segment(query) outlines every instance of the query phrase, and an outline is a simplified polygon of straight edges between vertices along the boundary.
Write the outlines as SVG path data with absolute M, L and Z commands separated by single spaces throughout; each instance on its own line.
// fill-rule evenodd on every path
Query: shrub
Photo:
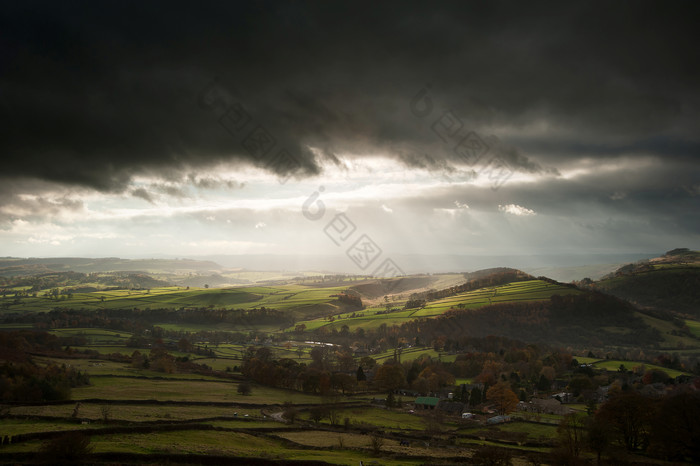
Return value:
M 47 462 L 54 464 L 72 464 L 84 460 L 84 457 L 93 451 L 90 442 L 90 438 L 78 432 L 70 432 L 49 440 L 43 443 L 40 449 L 40 458 Z

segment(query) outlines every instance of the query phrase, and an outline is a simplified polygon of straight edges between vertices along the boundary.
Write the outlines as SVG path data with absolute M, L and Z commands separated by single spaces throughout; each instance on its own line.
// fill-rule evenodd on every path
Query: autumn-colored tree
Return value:
M 689 390 L 667 396 L 661 401 L 661 405 L 652 423 L 651 444 L 649 449 L 655 456 L 661 456 L 674 461 L 683 461 L 688 459 L 695 464 L 700 464 L 700 392 Z
M 477 376 L 475 380 L 479 382 L 491 385 L 496 383 L 499 375 L 503 368 L 503 364 L 501 362 L 493 360 L 488 360 L 484 362 L 481 373 Z
M 610 443 L 610 431 L 609 426 L 597 418 L 593 418 L 589 424 L 586 441 L 588 448 L 597 455 L 597 464 L 600 465 L 602 454 L 608 447 Z
M 652 419 L 656 409 L 656 404 L 651 400 L 634 391 L 630 392 L 621 392 L 612 396 L 607 402 L 600 407 L 596 415 L 596 419 L 609 425 L 614 439 L 631 451 L 647 447 Z
M 517 396 L 510 388 L 509 384 L 505 382 L 499 382 L 499 383 L 489 388 L 486 395 L 487 400 L 493 402 L 499 414 L 506 414 L 514 411 L 519 401 Z
M 578 458 L 584 446 L 587 432 L 587 416 L 579 413 L 572 413 L 564 417 L 557 428 L 558 438 L 558 447 L 566 454 L 565 457 L 573 459 Z
M 178 342 L 178 349 L 182 352 L 186 352 L 190 351 L 191 347 L 191 343 L 190 342 L 187 338 L 183 337 Z
M 405 376 L 403 367 L 399 364 L 386 363 L 377 369 L 374 378 L 374 382 L 377 387 L 378 388 L 383 391 L 393 392 L 405 384 Z

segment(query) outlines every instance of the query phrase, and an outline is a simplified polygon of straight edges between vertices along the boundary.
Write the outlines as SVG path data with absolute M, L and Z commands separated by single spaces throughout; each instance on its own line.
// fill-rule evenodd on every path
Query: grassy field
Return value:
M 36 297 L 21 297 L 16 304 L 14 294 L 0 299 L 0 305 L 5 307 L 5 312 L 46 312 L 56 308 L 68 308 L 92 310 L 101 309 L 121 309 L 161 307 L 177 308 L 188 307 L 209 307 L 231 309 L 252 309 L 264 306 L 284 310 L 291 310 L 302 315 L 312 306 L 330 303 L 336 299 L 329 296 L 345 290 L 348 286 L 328 287 L 324 288 L 294 284 L 271 287 L 258 286 L 216 289 L 177 287 L 161 287 L 144 290 L 115 290 L 73 294 L 70 298 L 64 295 L 60 300 L 40 295 Z
M 107 403 L 81 402 L 79 410 L 79 419 L 86 419 L 96 422 L 102 421 L 104 417 L 102 410 L 105 406 L 110 407 L 109 418 L 111 422 L 142 422 L 165 421 L 178 421 L 204 419 L 219 417 L 229 417 L 236 420 L 239 424 L 247 419 L 263 419 L 259 409 L 233 405 L 227 406 L 203 406 L 144 404 L 118 404 L 111 405 Z M 59 424 L 61 420 L 76 425 L 75 421 L 69 421 L 75 407 L 74 403 L 61 405 L 23 406 L 10 407 L 9 414 L 16 416 L 31 416 L 54 417 Z M 35 423 L 35 420 L 14 420 L 19 428 L 26 428 L 25 424 Z M 41 428 L 38 432 L 53 430 Z M 38 423 L 43 426 L 44 421 Z
M 656 369 L 664 372 L 673 378 L 683 375 L 691 375 L 688 373 L 660 366 L 641 362 L 617 360 L 601 360 L 601 361 L 594 363 L 593 366 L 598 369 L 604 369 L 610 371 L 618 371 L 621 365 L 624 365 L 627 370 L 632 371 L 635 367 L 644 366 L 645 370 Z
M 691 332 L 695 337 L 700 338 L 700 322 L 692 320 L 685 320 L 686 325 L 687 325 Z
M 403 310 L 386 313 L 384 307 L 376 307 L 353 313 L 345 313 L 337 315 L 332 323 L 328 318 L 320 318 L 299 322 L 305 325 L 307 330 L 314 330 L 323 327 L 329 330 L 338 329 L 346 325 L 351 332 L 358 328 L 375 329 L 384 324 L 388 326 L 400 324 L 421 317 L 432 317 L 440 315 L 451 309 L 473 309 L 502 302 L 517 302 L 545 300 L 556 294 L 563 295 L 581 293 L 577 290 L 566 286 L 553 284 L 540 280 L 527 280 L 529 281 L 516 282 L 500 286 L 483 288 L 430 302 L 423 308 Z M 291 326 L 288 331 L 294 330 Z
M 540 424 L 531 422 L 511 422 L 495 426 L 487 426 L 479 425 L 467 428 L 460 429 L 459 432 L 464 434 L 479 435 L 483 435 L 486 437 L 498 437 L 502 433 L 507 433 L 514 434 L 509 436 L 505 435 L 502 437 L 511 438 L 520 442 L 527 441 L 550 442 L 557 438 L 557 425 Z
M 677 332 L 678 328 L 674 326 L 672 322 L 660 319 L 638 312 L 634 314 L 639 316 L 644 322 L 653 327 L 658 329 L 664 339 L 662 346 L 663 349 L 669 349 L 674 350 L 684 348 L 696 348 L 700 347 L 700 342 L 693 338 L 681 335 L 674 335 L 673 332 Z
M 377 407 L 378 408 L 349 408 L 338 410 L 338 418 L 342 424 L 347 417 L 351 424 L 360 425 L 369 425 L 386 430 L 398 431 L 407 430 L 422 430 L 426 428 L 426 423 L 423 417 L 396 410 L 389 410 Z M 310 422 L 310 413 L 304 413 L 299 417 Z M 329 424 L 328 419 L 324 419 L 321 424 Z
M 298 403 L 319 403 L 319 397 L 295 391 L 287 391 L 268 387 L 254 386 L 251 395 L 244 396 L 237 393 L 238 384 L 234 382 L 204 381 L 194 380 L 190 381 L 149 379 L 141 379 L 105 376 L 107 377 L 93 377 L 91 386 L 74 388 L 72 399 L 79 400 L 97 398 L 108 400 L 148 400 L 171 401 L 198 401 L 236 403 L 269 403 L 273 400 L 280 404 L 285 402 Z

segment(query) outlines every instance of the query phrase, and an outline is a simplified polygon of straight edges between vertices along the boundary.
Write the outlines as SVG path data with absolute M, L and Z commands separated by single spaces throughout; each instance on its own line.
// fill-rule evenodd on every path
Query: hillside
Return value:
M 381 328 L 413 328 L 418 321 L 429 339 L 436 338 L 433 327 L 451 338 L 499 335 L 526 341 L 580 347 L 634 346 L 648 348 L 697 348 L 697 342 L 688 326 L 668 312 L 639 311 L 633 304 L 593 289 L 580 288 L 543 277 L 535 278 L 517 269 L 497 268 L 461 274 L 418 275 L 379 280 L 361 276 L 337 276 L 303 277 L 278 285 L 217 288 L 174 286 L 150 275 L 120 272 L 101 273 L 53 272 L 24 277 L 0 277 L 3 296 L 0 301 L 6 324 L 57 324 L 57 315 L 69 327 L 71 320 L 99 326 L 108 319 L 123 321 L 137 319 L 151 325 L 184 330 L 251 331 L 275 332 L 285 328 L 289 332 L 315 333 L 321 341 L 340 332 L 374 332 Z M 679 266 L 668 259 L 653 263 L 660 273 L 686 273 L 687 265 Z M 213 274 L 191 276 L 192 283 L 214 285 L 228 278 Z M 657 272 L 653 269 L 642 272 L 637 270 L 608 279 L 610 283 Z M 132 328 L 122 321 L 118 328 Z M 43 318 L 36 313 L 51 313 Z M 411 340 L 410 330 L 404 337 Z
M 76 258 L 72 257 L 56 258 L 22 258 L 6 257 L 0 259 L 0 276 L 7 276 L 30 275 L 39 273 L 60 272 L 75 272 L 88 273 L 126 271 L 135 271 L 155 273 L 180 273 L 218 271 L 223 268 L 216 262 L 185 259 L 143 259 L 135 260 L 116 258 Z
M 508 301 L 472 309 L 453 308 L 433 320 L 421 320 L 407 323 L 401 327 L 401 333 L 408 335 L 414 332 L 429 340 L 439 335 L 456 340 L 468 337 L 482 337 L 490 335 L 504 336 L 528 342 L 585 348 L 599 348 L 607 346 L 636 346 L 650 348 L 658 347 L 664 340 L 662 334 L 638 315 L 634 306 L 619 299 L 594 292 L 586 292 L 565 296 L 555 294 L 548 299 L 533 301 Z
M 613 273 L 596 282 L 589 284 L 590 287 L 629 301 L 639 306 L 676 312 L 689 315 L 695 318 L 700 317 L 700 252 L 686 249 L 675 249 L 660 257 L 623 266 Z

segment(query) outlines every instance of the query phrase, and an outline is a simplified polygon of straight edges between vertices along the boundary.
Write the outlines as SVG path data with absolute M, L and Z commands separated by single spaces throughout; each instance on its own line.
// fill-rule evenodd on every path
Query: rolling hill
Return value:
M 590 287 L 629 301 L 641 307 L 664 310 L 687 315 L 696 318 L 700 318 L 700 252 L 686 249 L 674 249 L 663 256 L 645 261 L 626 265 L 599 281 L 591 283 Z

